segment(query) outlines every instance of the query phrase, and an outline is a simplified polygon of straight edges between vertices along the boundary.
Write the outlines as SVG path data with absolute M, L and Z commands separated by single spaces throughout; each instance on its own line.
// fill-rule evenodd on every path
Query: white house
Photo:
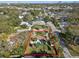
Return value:
M 21 25 L 25 25 L 29 26 L 31 25 L 27 22 L 23 21 L 19 24 Z
M 20 14 L 19 19 L 21 19 L 25 16 L 21 16 Z
M 36 41 L 32 41 L 29 43 L 34 44 L 40 43 L 41 45 L 41 41 L 37 39 Z

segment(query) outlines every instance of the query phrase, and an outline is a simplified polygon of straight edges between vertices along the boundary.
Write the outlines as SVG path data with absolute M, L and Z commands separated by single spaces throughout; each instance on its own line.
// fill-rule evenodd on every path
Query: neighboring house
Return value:
M 19 30 L 18 28 L 17 32 L 22 32 L 31 30 L 32 24 L 31 26 L 31 22 L 29 23 L 30 22 L 25 22 L 23 21 L 19 24 L 21 25 L 25 25 L 29 27 L 28 29 L 23 29 Z
M 25 25 L 29 26 L 31 25 L 27 22 L 23 21 L 19 24 L 21 25 Z
M 20 19 L 21 19 L 25 16 L 20 15 L 19 18 Z
M 66 27 L 69 25 L 67 22 L 61 22 L 60 25 L 61 28 Z
M 65 7 L 68 9 L 74 9 L 70 6 Z
M 67 20 L 68 17 L 66 16 L 61 17 L 60 19 L 62 22 Z
M 31 13 L 28 12 L 22 12 L 22 15 L 27 15 Z
M 28 12 L 23 12 L 22 15 L 26 15 L 27 13 Z
M 70 25 L 68 24 L 70 23 L 65 22 L 61 22 L 60 25 L 60 29 L 61 27 L 62 32 L 66 32 L 66 30 L 64 28 Z
M 32 41 L 29 43 L 34 44 L 40 43 L 41 45 L 41 41 L 37 39 L 36 41 Z
M 41 10 L 41 8 L 34 8 L 34 10 Z
M 45 22 L 43 21 L 33 21 L 32 25 L 45 25 Z
M 52 6 L 51 6 L 47 8 L 49 9 L 48 10 L 52 9 Z
M 53 12 L 48 12 L 48 15 L 51 15 L 52 13 Z

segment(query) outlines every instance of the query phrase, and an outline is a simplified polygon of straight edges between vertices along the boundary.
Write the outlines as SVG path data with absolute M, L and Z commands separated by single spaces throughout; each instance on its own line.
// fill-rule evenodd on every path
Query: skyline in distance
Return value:
M 44 1 L 23 1 L 25 0 L 21 1 L 22 0 L 18 1 L 10 1 L 12 0 L 8 1 L 9 0 L 5 1 L 4 0 L 2 1 L 0 0 L 0 3 L 79 3 L 79 1 L 46 1 L 48 0 Z

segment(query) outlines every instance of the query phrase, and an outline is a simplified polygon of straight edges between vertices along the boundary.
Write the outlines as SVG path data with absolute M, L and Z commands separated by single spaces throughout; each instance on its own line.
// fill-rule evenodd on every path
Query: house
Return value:
M 30 30 L 31 29 L 20 29 L 22 30 L 18 29 L 17 32 L 17 33 L 26 32 Z
M 19 24 L 21 25 L 25 25 L 29 26 L 31 25 L 27 22 L 23 21 Z
M 70 6 L 67 6 L 67 9 L 74 9 Z
M 20 15 L 19 18 L 20 19 L 21 19 L 25 16 Z
M 66 16 L 61 17 L 60 19 L 62 22 L 67 20 L 68 17 Z
M 20 29 L 22 30 L 18 29 L 17 32 L 22 32 L 31 30 L 31 27 L 34 25 L 31 25 L 31 22 L 27 22 L 23 21 L 19 24 L 22 25 L 20 26 L 25 25 L 29 27 L 28 29 Z
M 28 12 L 22 12 L 22 15 L 27 15 L 31 13 Z
M 43 21 L 34 21 L 33 20 L 32 25 L 45 25 L 45 22 Z
M 41 8 L 34 8 L 34 10 L 41 10 Z
M 48 10 L 52 9 L 52 6 L 51 6 L 47 8 L 49 9 Z
M 41 41 L 38 39 L 35 41 L 30 41 L 31 44 L 35 44 L 40 43 L 41 45 Z
M 66 27 L 70 24 L 66 22 L 61 22 L 60 25 L 61 28 Z
M 63 33 L 66 32 L 65 27 L 68 27 L 69 25 L 69 23 L 65 22 L 61 22 L 60 27 Z
M 22 15 L 26 15 L 27 13 L 28 12 L 23 12 Z

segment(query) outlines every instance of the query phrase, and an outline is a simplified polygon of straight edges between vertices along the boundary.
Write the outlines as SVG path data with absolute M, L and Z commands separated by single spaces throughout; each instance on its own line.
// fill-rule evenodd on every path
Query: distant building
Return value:
M 52 13 L 53 12 L 48 12 L 48 15 L 51 15 Z
M 60 18 L 61 22 L 65 21 L 69 18 L 67 16 L 63 16 Z
M 54 7 L 51 6 L 49 7 L 48 8 L 48 9 L 52 9 Z
M 74 9 L 70 6 L 65 7 L 68 9 Z
M 61 28 L 66 27 L 70 24 L 66 22 L 61 22 L 60 25 Z

